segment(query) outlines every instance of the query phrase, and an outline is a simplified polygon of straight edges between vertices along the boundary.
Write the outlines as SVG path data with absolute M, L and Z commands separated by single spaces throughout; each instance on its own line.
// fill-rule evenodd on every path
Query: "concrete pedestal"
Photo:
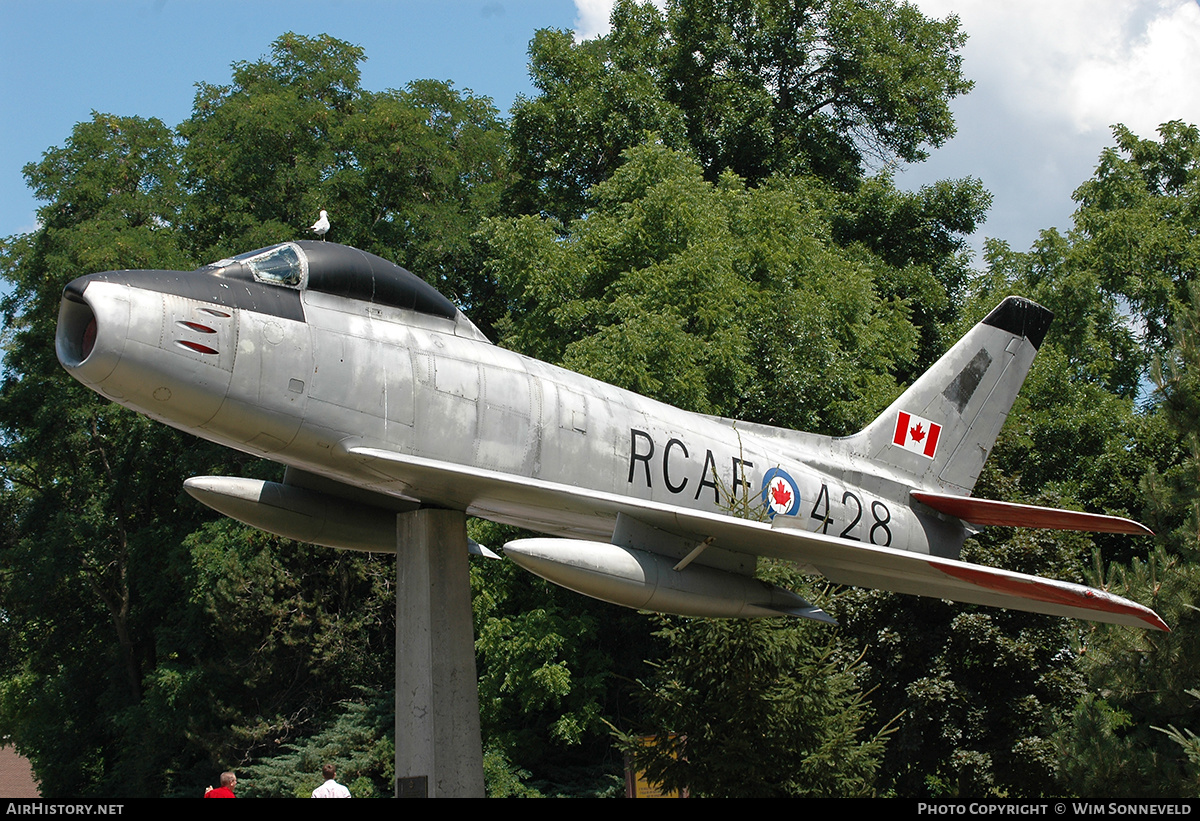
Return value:
M 476 669 L 475 664 L 465 514 L 457 511 L 422 509 L 397 516 L 396 698 L 396 775 L 398 796 L 459 797 L 484 797 L 484 787 Z

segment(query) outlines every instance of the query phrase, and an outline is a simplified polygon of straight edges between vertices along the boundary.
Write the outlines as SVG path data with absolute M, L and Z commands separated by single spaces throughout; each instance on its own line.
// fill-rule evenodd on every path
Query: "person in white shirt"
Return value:
M 324 765 L 322 771 L 325 781 L 323 785 L 313 790 L 311 796 L 313 798 L 350 798 L 352 797 L 348 789 L 335 780 L 336 774 L 336 767 L 331 763 Z

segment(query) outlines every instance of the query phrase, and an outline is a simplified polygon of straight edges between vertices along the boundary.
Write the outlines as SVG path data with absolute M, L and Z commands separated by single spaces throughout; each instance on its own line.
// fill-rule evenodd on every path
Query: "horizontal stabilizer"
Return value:
M 976 525 L 1039 528 L 1059 530 L 1147 535 L 1154 535 L 1151 530 L 1138 522 L 1121 517 L 981 499 L 913 490 L 911 497 L 938 511 Z

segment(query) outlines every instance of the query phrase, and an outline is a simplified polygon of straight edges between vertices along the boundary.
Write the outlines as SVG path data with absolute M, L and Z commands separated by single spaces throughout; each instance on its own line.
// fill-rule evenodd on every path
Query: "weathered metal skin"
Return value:
M 290 477 L 313 477 L 304 489 L 323 500 L 309 540 L 356 549 L 385 548 L 390 517 L 405 505 L 443 506 L 562 537 L 618 543 L 627 554 L 594 547 L 621 568 L 643 567 L 680 596 L 648 595 L 649 577 L 580 591 L 631 606 L 707 615 L 760 615 L 768 611 L 829 618 L 788 591 L 758 594 L 749 582 L 758 555 L 789 559 L 830 578 L 907 592 L 1158 627 L 1157 616 L 1130 602 L 1103 608 L 1075 591 L 1055 596 L 1012 594 L 1011 585 L 957 572 L 956 557 L 969 528 L 940 501 L 967 498 L 1046 331 L 1050 312 L 1026 300 L 1007 299 L 862 433 L 835 439 L 689 413 L 492 345 L 449 301 L 408 272 L 364 252 L 331 243 L 301 242 L 273 246 L 191 272 L 111 271 L 75 279 L 64 290 L 56 346 L 60 361 L 75 378 L 114 401 L 192 434 L 287 465 Z M 240 486 L 230 514 L 271 531 L 305 539 L 306 527 L 289 523 L 277 489 L 270 500 Z M 542 575 L 578 578 L 588 541 L 555 545 L 538 539 L 536 560 L 516 542 L 510 555 Z M 338 504 L 371 506 L 375 524 L 340 543 Z M 733 508 L 745 509 L 759 522 L 734 519 Z M 1000 502 L 992 517 L 1016 516 Z M 211 483 L 205 503 L 225 491 Z

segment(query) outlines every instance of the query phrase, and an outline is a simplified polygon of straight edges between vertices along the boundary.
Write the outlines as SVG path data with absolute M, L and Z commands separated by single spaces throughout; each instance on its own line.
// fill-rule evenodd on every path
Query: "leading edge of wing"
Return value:
M 1167 631 L 1168 627 L 1153 610 L 1113 594 L 1076 584 L 880 546 L 852 542 L 835 537 L 599 491 L 414 456 L 367 446 L 348 446 L 345 452 L 382 475 L 407 485 L 415 497 L 486 518 L 516 523 L 558 534 L 584 534 L 610 540 L 617 513 L 623 513 L 659 529 L 703 541 L 725 550 L 785 560 L 813 568 L 832 582 L 983 605 Z

